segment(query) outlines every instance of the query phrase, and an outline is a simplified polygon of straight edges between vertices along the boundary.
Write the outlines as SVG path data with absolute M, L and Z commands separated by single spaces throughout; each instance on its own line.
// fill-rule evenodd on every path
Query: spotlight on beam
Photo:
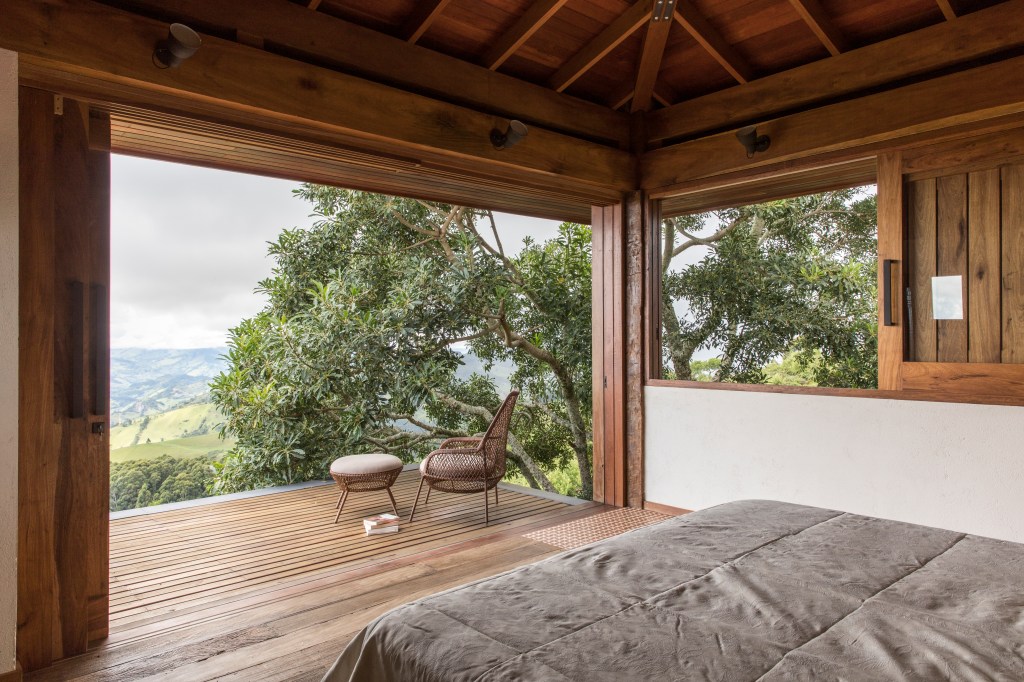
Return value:
M 500 150 L 511 147 L 520 142 L 528 133 L 528 128 L 525 124 L 518 120 L 511 120 L 504 132 L 494 129 L 490 132 L 490 139 L 495 149 Z
M 201 45 L 201 38 L 195 31 L 183 24 L 175 23 L 170 25 L 167 38 L 158 42 L 152 57 L 154 65 L 162 69 L 178 67 L 185 60 L 194 55 Z
M 747 158 L 752 158 L 757 152 L 764 152 L 768 150 L 772 141 L 768 135 L 758 135 L 756 126 L 748 126 L 739 130 L 736 134 L 737 138 L 746 151 Z

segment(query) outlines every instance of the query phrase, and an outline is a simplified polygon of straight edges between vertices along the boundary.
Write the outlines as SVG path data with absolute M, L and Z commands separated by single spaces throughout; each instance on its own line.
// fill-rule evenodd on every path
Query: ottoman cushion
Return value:
M 362 475 L 386 472 L 403 467 L 403 462 L 394 455 L 379 453 L 372 454 L 362 454 L 345 456 L 337 459 L 331 465 L 330 470 L 332 474 L 345 475 Z

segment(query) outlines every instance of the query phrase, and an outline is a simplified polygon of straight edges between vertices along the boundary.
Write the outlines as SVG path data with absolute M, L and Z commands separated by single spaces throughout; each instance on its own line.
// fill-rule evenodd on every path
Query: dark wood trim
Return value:
M 644 266 L 645 270 L 644 322 L 645 338 L 645 381 L 651 379 L 660 379 L 662 375 L 662 341 L 661 301 L 662 293 L 661 260 L 661 246 L 662 233 L 661 228 L 663 204 L 662 200 L 649 199 L 649 210 L 645 226 L 646 254 Z
M 1024 406 L 1024 396 L 954 394 L 928 390 L 889 390 L 855 389 L 797 386 L 785 386 L 754 384 L 737 384 L 653 379 L 647 381 L 647 385 L 652 387 L 747 392 L 830 397 L 920 401 L 928 402 L 1001 405 L 1008 406 Z
M 966 398 L 998 398 L 1013 401 L 1018 404 L 1024 404 L 1024 365 L 1007 363 L 951 362 L 906 362 L 901 364 L 900 385 L 903 391 L 917 391 L 946 394 Z
M 924 140 L 931 142 L 941 135 L 965 131 L 978 124 L 990 124 L 1008 116 L 1024 114 L 1024 57 L 1018 57 L 918 83 L 893 90 L 765 122 L 758 130 L 772 137 L 771 149 L 748 160 L 731 131 L 648 152 L 641 159 L 642 188 L 660 195 L 690 186 L 699 181 L 736 172 L 750 172 L 755 168 L 782 170 L 789 164 L 806 167 L 830 158 L 854 158 L 898 148 Z
M 754 71 L 745 58 L 740 55 L 700 13 L 692 4 L 691 0 L 678 0 L 676 8 L 675 19 L 701 46 L 710 55 L 741 85 L 754 79 Z
M 384 153 L 406 153 L 420 158 L 422 163 L 466 164 L 484 171 L 537 174 L 561 181 L 570 180 L 623 191 L 635 188 L 634 160 L 630 153 L 533 126 L 527 139 L 512 149 L 496 150 L 489 139 L 489 131 L 508 122 L 486 113 L 444 102 L 205 35 L 202 50 L 189 60 L 188 69 L 159 70 L 151 65 L 152 46 L 166 34 L 166 24 L 86 0 L 44 0 L 38 3 L 18 3 L 5 7 L 7 20 L 0 24 L 0 45 L 18 51 L 40 71 L 48 66 L 55 72 L 89 79 L 91 86 L 106 85 L 108 95 L 133 100 L 136 105 L 189 115 L 201 114 L 214 120 L 243 121 L 250 126 L 283 125 L 300 137 L 309 129 L 332 134 L 339 144 L 355 144 Z
M 16 664 L 15 670 L 0 674 L 0 682 L 23 682 L 23 673 L 20 664 Z
M 1018 28 L 1024 23 L 1024 0 L 1012 0 L 966 15 L 952 22 L 945 22 L 780 73 L 762 77 L 749 83 L 700 97 L 652 112 L 649 116 L 650 141 L 654 143 L 737 127 L 810 106 L 854 97 L 869 90 L 974 62 L 1022 46 L 1024 35 Z
M 910 182 L 958 173 L 964 173 L 986 169 L 1024 157 L 1024 126 L 1014 129 L 976 135 L 952 142 L 942 142 L 909 149 L 902 153 L 902 171 L 905 182 Z
M 692 513 L 693 510 L 686 509 L 664 504 L 654 502 L 647 500 L 643 500 L 643 508 L 660 513 L 673 516 L 678 516 Z

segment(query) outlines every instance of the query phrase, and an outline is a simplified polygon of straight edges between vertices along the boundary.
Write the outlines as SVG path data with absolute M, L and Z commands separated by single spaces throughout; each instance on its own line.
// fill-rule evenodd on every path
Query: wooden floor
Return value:
M 58 680 L 318 680 L 354 633 L 383 612 L 408 601 L 560 552 L 559 548 L 523 535 L 605 512 L 611 509 L 595 503 L 570 504 L 503 487 L 489 527 L 484 527 L 482 496 L 432 493 L 429 505 L 418 508 L 416 520 L 392 536 L 364 537 L 360 518 L 390 510 L 384 493 L 352 494 L 337 526 L 333 522 L 338 491 L 332 484 L 251 498 L 118 519 L 111 522 L 111 637 L 94 651 L 25 677 L 32 682 Z M 408 518 L 418 482 L 418 471 L 404 472 L 393 488 L 402 516 Z

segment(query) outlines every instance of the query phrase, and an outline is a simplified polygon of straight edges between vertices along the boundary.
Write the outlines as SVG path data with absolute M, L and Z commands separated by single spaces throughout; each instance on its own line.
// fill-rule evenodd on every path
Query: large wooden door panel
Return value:
M 109 485 L 108 387 L 109 323 L 107 318 L 109 281 L 109 153 L 102 144 L 110 129 L 103 116 L 91 119 L 85 105 L 24 86 L 20 91 L 20 222 L 19 511 L 18 657 L 26 671 L 44 667 L 61 658 L 85 652 L 90 643 L 107 636 Z

